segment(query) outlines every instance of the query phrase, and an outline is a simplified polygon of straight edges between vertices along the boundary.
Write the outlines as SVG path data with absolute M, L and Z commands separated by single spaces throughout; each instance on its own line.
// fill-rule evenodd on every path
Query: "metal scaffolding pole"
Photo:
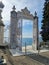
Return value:
M 22 18 L 21 20 L 21 51 L 22 49 Z
M 21 18 L 18 22 L 18 40 L 19 38 L 18 42 L 20 50 L 22 51 L 22 20 Z

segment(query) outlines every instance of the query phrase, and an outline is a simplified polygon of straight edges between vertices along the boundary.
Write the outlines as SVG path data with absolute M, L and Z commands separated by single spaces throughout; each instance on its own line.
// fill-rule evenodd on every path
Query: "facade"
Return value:
M 34 50 L 38 49 L 37 50 L 39 49 L 39 38 L 38 34 L 39 36 L 38 24 L 38 17 L 36 15 L 36 11 L 35 13 L 33 25 L 33 45 L 32 45 Z
M 21 11 L 16 12 L 15 9 L 16 9 L 14 5 L 12 9 L 14 10 L 11 11 L 10 22 L 10 48 L 14 49 L 19 48 L 17 49 L 22 50 L 22 24 L 23 20 L 22 22 L 23 19 L 32 20 L 33 22 L 33 41 L 32 48 L 35 50 L 37 50 L 39 46 L 39 42 L 38 33 L 38 18 L 36 13 L 35 11 L 35 15 L 34 17 L 31 13 L 30 15 L 30 12 L 27 8 L 26 6 L 23 10 L 22 8 Z M 1 17 L 2 10 L 4 7 L 3 3 L 1 1 L 0 4 L 0 44 L 4 43 L 3 42 L 4 34 L 4 25 L 2 19 L 2 15 Z
M 16 37 L 17 39 L 16 32 L 17 28 L 16 30 L 17 26 L 17 17 L 16 19 L 17 15 L 17 14 L 15 10 L 15 5 L 13 8 L 13 11 L 11 11 L 11 17 L 10 30 L 10 42 L 11 46 L 10 44 L 11 48 L 15 48 L 19 45 L 16 44 L 17 40 Z
M 14 10 L 12 12 L 11 10 L 11 16 L 10 29 L 10 48 L 14 48 L 13 49 L 20 47 L 18 48 L 21 49 L 20 46 L 21 48 L 20 43 L 21 43 L 20 38 L 20 24 L 17 17 L 17 12 L 15 10 L 16 9 L 14 5 L 12 9 Z
M 4 26 L 0 26 L 0 44 L 4 43 L 3 42 L 4 32 Z
M 17 48 L 18 47 L 21 51 L 22 49 L 22 24 L 23 20 L 22 22 L 23 19 L 32 20 L 33 22 L 33 41 L 32 48 L 35 50 L 37 50 L 39 45 L 39 41 L 38 38 L 39 40 L 38 35 L 38 20 L 37 13 L 35 11 L 35 15 L 34 17 L 31 13 L 30 15 L 30 11 L 25 7 L 24 9 L 20 9 L 22 10 L 17 12 L 14 10 L 16 9 L 14 5 L 13 7 L 13 11 L 11 13 L 11 18 L 10 22 L 11 20 L 10 27 L 10 47 L 13 48 Z
M 2 16 L 1 15 L 2 9 L 4 6 L 2 2 L 0 2 L 0 45 L 4 44 L 3 43 L 4 35 L 4 25 L 2 20 Z

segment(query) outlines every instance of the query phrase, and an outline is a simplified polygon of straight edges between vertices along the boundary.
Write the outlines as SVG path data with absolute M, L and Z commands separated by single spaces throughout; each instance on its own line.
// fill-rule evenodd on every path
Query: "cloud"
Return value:
M 33 25 L 33 21 L 27 20 L 23 20 L 23 26 L 28 25 Z
M 6 26 L 7 22 L 9 23 L 10 21 L 10 13 L 12 10 L 13 5 L 17 6 L 16 7 L 16 11 L 19 11 L 25 7 L 27 7 L 31 14 L 32 13 L 34 16 L 34 13 L 36 10 L 39 18 L 39 23 L 40 27 L 39 25 L 40 28 L 41 24 L 40 22 L 42 18 L 42 9 L 44 4 L 44 0 L 43 1 L 41 0 L 2 0 L 5 6 L 2 13 L 3 20 Z M 27 25 L 32 25 L 32 22 L 31 24 L 32 20 L 31 22 L 26 20 L 24 20 L 23 25 L 24 27 L 27 23 Z M 26 31 L 26 34 L 29 38 L 31 35 L 32 34 L 29 35 L 28 33 L 28 36 Z M 24 34 L 24 36 L 25 36 L 25 35 Z
M 3 9 L 2 15 L 3 19 L 4 22 L 8 21 L 6 20 L 10 21 L 10 13 L 12 5 L 6 0 L 3 0 L 4 5 L 5 5 Z
M 3 10 L 3 14 L 2 15 L 3 15 L 3 20 L 5 21 L 5 20 L 10 20 L 10 13 L 14 4 L 16 6 L 16 11 L 23 9 L 24 7 L 27 7 L 29 9 L 29 11 L 31 11 L 32 14 L 34 14 L 35 11 L 40 12 L 40 8 L 42 8 L 44 1 L 41 0 L 3 0 L 3 2 L 5 6 Z M 41 10 L 42 10 L 42 9 Z

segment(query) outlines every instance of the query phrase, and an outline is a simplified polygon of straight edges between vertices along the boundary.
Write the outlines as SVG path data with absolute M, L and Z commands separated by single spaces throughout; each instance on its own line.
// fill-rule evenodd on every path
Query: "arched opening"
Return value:
M 23 44 L 22 44 L 22 38 L 23 38 L 23 35 L 25 37 L 26 36 L 27 37 L 31 36 L 32 33 L 32 37 L 33 37 L 33 44 L 32 47 L 34 50 L 37 50 L 39 41 L 38 41 L 38 17 L 37 17 L 37 13 L 35 12 L 35 16 L 32 15 L 29 10 L 27 9 L 27 7 L 25 7 L 24 9 L 21 9 L 22 10 L 17 12 L 15 10 L 14 11 L 11 11 L 11 24 L 10 24 L 10 43 L 12 44 L 10 45 L 11 48 L 17 48 L 18 47 L 20 50 L 22 50 L 22 46 Z M 26 27 L 28 25 L 26 24 L 25 29 L 26 29 L 27 33 L 25 36 L 24 33 L 25 33 L 25 31 L 23 27 L 23 21 L 25 21 L 26 20 L 26 23 L 27 23 L 28 20 L 30 21 L 31 20 L 33 22 L 33 25 L 32 28 L 34 29 L 31 31 L 31 28 L 29 32 L 29 26 L 28 27 Z M 29 24 L 32 23 L 30 22 Z M 24 33 L 23 32 L 24 31 Z M 13 32 L 15 32 L 13 33 Z M 33 32 L 31 33 L 31 32 Z M 28 30 L 28 31 L 27 31 Z M 30 32 L 31 31 L 31 32 Z M 28 42 L 28 41 L 27 42 Z M 25 43 L 25 42 L 24 43 Z
M 29 45 L 32 46 L 33 40 L 33 22 L 30 20 L 23 19 L 22 26 L 22 46 L 25 46 L 25 42 L 28 47 Z

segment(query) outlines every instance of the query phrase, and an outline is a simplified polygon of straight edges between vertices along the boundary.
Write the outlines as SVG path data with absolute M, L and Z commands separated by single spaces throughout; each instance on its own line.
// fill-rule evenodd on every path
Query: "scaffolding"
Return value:
M 26 6 L 23 10 L 22 8 L 21 11 L 16 12 L 15 9 L 16 9 L 14 5 L 12 9 L 14 10 L 11 11 L 10 22 L 10 48 L 14 49 L 19 48 L 17 49 L 22 50 L 22 20 L 25 19 L 34 21 L 33 25 L 33 29 L 35 30 L 32 30 L 36 33 L 33 33 L 33 38 L 34 36 L 33 41 L 33 45 L 32 45 L 34 50 L 38 50 L 37 49 L 39 43 L 38 32 L 39 32 L 38 29 L 38 18 L 36 13 L 34 17 L 27 8 Z
M 18 28 L 17 33 L 18 45 L 21 49 L 22 45 L 22 20 L 21 18 L 18 22 Z
M 11 15 L 10 19 L 11 17 L 10 24 L 10 48 L 14 48 L 14 49 L 18 48 L 18 49 L 22 50 L 22 19 L 18 19 L 17 14 L 17 12 L 15 10 L 16 9 L 14 5 L 12 9 L 14 10 L 12 11 L 11 10 Z

